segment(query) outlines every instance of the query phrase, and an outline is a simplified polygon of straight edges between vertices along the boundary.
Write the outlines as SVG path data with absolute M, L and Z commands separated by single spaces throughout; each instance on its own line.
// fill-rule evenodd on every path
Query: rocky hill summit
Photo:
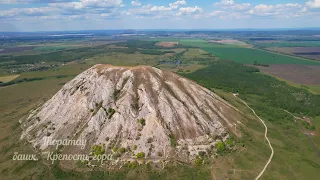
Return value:
M 63 86 L 50 100 L 31 112 L 28 117 L 20 121 L 23 129 L 22 139 L 27 139 L 38 152 L 56 148 L 45 142 L 49 138 L 53 140 L 85 140 L 86 144 L 84 150 L 77 146 L 67 146 L 65 150 L 69 152 L 85 152 L 90 153 L 99 149 L 102 154 L 115 154 L 121 159 L 143 158 L 156 159 L 171 158 L 175 157 L 187 161 L 195 158 L 199 151 L 214 152 L 216 143 L 226 141 L 229 136 L 228 132 L 232 131 L 232 125 L 242 116 L 230 104 L 209 90 L 191 81 L 176 74 L 148 66 L 126 67 L 98 64 L 85 71 Z

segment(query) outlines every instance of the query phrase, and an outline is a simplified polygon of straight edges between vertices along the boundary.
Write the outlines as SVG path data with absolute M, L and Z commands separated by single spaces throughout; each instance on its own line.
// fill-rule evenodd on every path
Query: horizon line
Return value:
M 146 28 L 148 29 L 140 28 L 136 28 L 116 29 L 92 29 L 84 30 L 86 29 L 78 30 L 56 30 L 52 31 L 48 30 L 40 31 L 0 31 L 0 33 L 34 33 L 53 32 L 64 32 L 83 31 L 219 31 L 246 30 L 256 31 L 267 30 L 320 30 L 320 27 L 300 27 L 296 28 L 225 28 L 227 29 L 219 28 L 201 28 L 197 29 L 185 28 L 165 29 L 158 29 Z

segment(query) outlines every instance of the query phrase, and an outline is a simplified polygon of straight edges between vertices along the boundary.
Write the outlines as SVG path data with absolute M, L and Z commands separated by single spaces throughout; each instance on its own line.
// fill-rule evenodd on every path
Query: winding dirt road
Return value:
M 242 98 L 237 97 L 237 94 L 232 94 L 237 98 L 249 108 L 260 121 L 261 121 L 265 128 L 265 135 L 264 133 L 265 138 L 267 141 L 271 150 L 271 154 L 268 161 L 267 162 L 262 170 L 259 174 L 255 179 L 256 180 L 258 180 L 263 174 L 270 163 L 273 157 L 274 153 L 273 147 L 272 146 L 267 136 L 267 133 L 268 129 L 265 123 L 264 122 L 255 112 L 246 102 L 241 99 Z

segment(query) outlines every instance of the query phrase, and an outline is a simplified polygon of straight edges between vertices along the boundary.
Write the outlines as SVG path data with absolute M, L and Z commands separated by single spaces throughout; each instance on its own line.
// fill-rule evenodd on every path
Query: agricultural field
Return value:
M 9 82 L 19 77 L 21 75 L 17 74 L 19 75 L 12 75 L 4 76 L 0 76 L 0 82 L 5 83 Z
M 0 49 L 0 54 L 13 53 L 22 52 L 35 49 L 36 48 L 38 47 L 34 46 L 17 46 L 15 47 L 9 47 L 2 49 Z
M 320 63 L 312 61 L 305 60 L 298 58 L 288 56 L 284 55 L 267 52 L 262 50 L 247 48 L 239 48 L 215 47 L 206 47 L 202 49 L 213 54 L 219 58 L 223 60 L 230 60 L 241 63 L 246 64 L 253 64 L 255 60 L 259 63 L 264 64 L 293 64 L 312 65 L 320 65 Z
M 318 41 L 273 41 L 269 42 L 257 43 L 259 45 L 265 47 L 320 47 L 320 40 Z
M 265 48 L 268 50 L 278 52 L 285 54 L 288 54 L 302 57 L 311 59 L 318 60 L 320 61 L 320 47 L 271 47 L 269 48 Z
M 263 66 L 253 66 L 257 68 L 262 72 L 271 76 L 273 76 L 282 81 L 286 82 L 290 85 L 296 87 L 305 89 L 315 94 L 320 94 L 320 80 L 319 76 L 320 72 L 320 66 L 295 65 L 293 63 L 292 65 L 286 64 L 274 64 L 267 67 Z
M 262 72 L 288 80 L 298 84 L 313 85 L 320 85 L 320 80 L 319 76 L 320 72 L 320 66 L 315 66 L 297 65 L 291 64 L 293 65 L 287 65 L 273 64 L 268 67 L 258 66 L 254 66 L 258 68 L 262 71 Z
M 300 57 L 295 57 L 269 52 L 262 50 L 250 48 L 245 48 L 233 45 L 227 44 L 210 43 L 206 41 L 202 40 L 198 40 L 194 42 L 186 40 L 180 40 L 180 44 L 189 46 L 198 47 L 209 53 L 211 53 L 215 56 L 223 60 L 230 60 L 244 64 L 252 64 L 256 61 L 261 64 L 292 64 L 315 65 L 320 65 L 320 63 L 311 60 L 299 58 Z
M 248 47 L 248 48 L 252 46 L 242 41 L 231 39 L 223 39 L 221 40 L 210 40 L 207 42 L 214 43 L 228 45 L 234 45 L 244 47 Z
M 188 49 L 185 53 L 184 51 L 183 57 L 188 59 L 195 58 L 206 58 L 209 56 L 207 55 L 211 55 L 209 53 L 201 49 L 197 48 L 188 48 Z
M 179 44 L 179 42 L 160 42 L 156 43 L 157 46 L 168 47 L 174 47 L 174 46 Z

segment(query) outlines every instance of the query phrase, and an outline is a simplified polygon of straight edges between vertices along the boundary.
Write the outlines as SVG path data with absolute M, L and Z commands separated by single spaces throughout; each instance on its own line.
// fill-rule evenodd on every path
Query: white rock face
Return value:
M 26 138 L 35 147 L 42 151 L 50 148 L 44 140 L 49 137 L 55 140 L 71 139 L 76 140 L 86 140 L 86 151 L 90 151 L 91 146 L 98 144 L 105 144 L 106 150 L 115 147 L 131 147 L 133 153 L 143 152 L 151 158 L 159 158 L 159 151 L 163 155 L 162 157 L 185 152 L 186 156 L 194 157 L 198 151 L 205 151 L 213 147 L 217 139 L 225 140 L 228 136 L 227 129 L 232 126 L 231 124 L 239 119 L 239 114 L 226 102 L 217 95 L 195 83 L 170 72 L 163 71 L 156 68 L 144 66 L 132 67 L 122 67 L 98 64 L 85 71 L 69 82 L 47 102 L 28 116 L 22 123 L 23 133 L 21 138 Z M 144 127 L 137 121 L 142 118 L 146 120 Z M 115 113 L 111 116 L 108 108 L 114 109 Z M 132 157 L 131 153 L 122 157 L 126 158 Z M 133 145 L 137 146 L 136 150 L 132 149 Z

